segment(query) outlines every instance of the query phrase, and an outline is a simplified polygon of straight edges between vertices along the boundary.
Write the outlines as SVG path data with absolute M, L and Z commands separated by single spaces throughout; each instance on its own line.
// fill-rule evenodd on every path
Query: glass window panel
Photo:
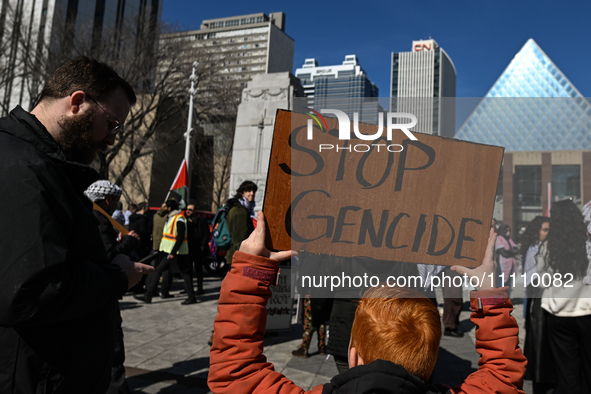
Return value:
M 515 166 L 514 184 L 515 208 L 528 207 L 542 207 L 542 197 L 541 166 L 538 165 L 534 166 Z
M 581 202 L 581 190 L 580 165 L 552 165 L 552 201 L 558 201 L 567 198 L 571 198 L 579 206 Z

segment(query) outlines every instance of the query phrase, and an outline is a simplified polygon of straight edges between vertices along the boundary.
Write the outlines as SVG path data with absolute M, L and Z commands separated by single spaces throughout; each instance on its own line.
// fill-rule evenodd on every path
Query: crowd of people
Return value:
M 130 204 L 124 213 L 120 200 L 123 191 L 88 166 L 98 153 L 114 143 L 136 98 L 133 88 L 108 65 L 83 56 L 63 64 L 48 80 L 35 107 L 30 113 L 17 106 L 7 118 L 0 119 L 0 149 L 3 155 L 0 176 L 9 187 L 0 194 L 4 233 L 0 240 L 3 257 L 0 286 L 0 393 L 128 393 L 124 365 L 125 355 L 118 300 L 129 290 L 135 291 L 137 300 L 150 304 L 153 297 L 171 298 L 171 268 L 180 271 L 186 296 L 181 305 L 195 304 L 204 292 L 202 263 L 209 250 L 210 228 L 191 203 L 183 210 L 175 199 L 168 199 L 150 220 L 148 203 Z M 522 393 L 523 375 L 533 380 L 535 393 L 591 393 L 591 342 L 586 333 L 591 324 L 591 278 L 589 274 L 591 202 L 584 207 L 583 214 L 572 200 L 553 202 L 550 218 L 538 217 L 530 223 L 517 245 L 512 239 L 509 225 L 491 228 L 485 257 L 479 268 L 450 267 L 448 273 L 480 277 L 496 273 L 495 261 L 505 278 L 519 271 L 518 255 L 523 259 L 522 272 L 527 274 L 525 356 L 519 347 L 518 324 L 511 314 L 510 290 L 482 280 L 470 295 L 471 319 L 476 326 L 476 350 L 481 354 L 479 368 L 454 389 L 430 381 L 442 335 L 460 336 L 456 293 L 447 293 L 450 305 L 444 308 L 444 331 L 438 309 L 430 296 L 404 288 L 377 287 L 369 289 L 361 299 L 330 303 L 325 300 L 304 301 L 307 318 L 302 345 L 293 354 L 306 358 L 313 331 L 318 332 L 320 353 L 330 352 L 339 357 L 339 374 L 328 383 L 311 389 L 311 393 Z M 232 266 L 222 285 L 212 339 L 208 385 L 214 393 L 303 393 L 302 389 L 274 369 L 262 354 L 267 301 L 281 261 L 292 258 L 294 251 L 270 251 L 265 247 L 266 225 L 263 213 L 254 211 L 257 184 L 245 180 L 228 203 L 227 223 L 233 243 L 227 257 Z M 537 286 L 534 274 L 567 281 L 571 286 Z M 331 339 L 326 343 L 326 320 L 329 315 L 335 339 L 340 337 L 339 351 L 331 352 Z M 347 316 L 342 333 L 338 335 L 337 320 Z
M 525 290 L 524 305 L 525 327 L 526 332 L 524 350 L 528 363 L 525 378 L 532 381 L 533 394 L 570 393 L 591 393 L 591 343 L 586 335 L 591 326 L 591 283 L 589 274 L 591 263 L 591 201 L 584 206 L 583 213 L 571 199 L 553 202 L 549 217 L 537 216 L 525 227 L 517 245 L 511 238 L 511 229 L 507 224 L 499 225 L 496 250 L 499 265 L 498 276 L 503 275 L 505 282 L 513 274 L 522 275 Z M 552 285 L 543 284 L 547 277 Z M 518 263 L 518 257 L 521 262 L 521 269 Z

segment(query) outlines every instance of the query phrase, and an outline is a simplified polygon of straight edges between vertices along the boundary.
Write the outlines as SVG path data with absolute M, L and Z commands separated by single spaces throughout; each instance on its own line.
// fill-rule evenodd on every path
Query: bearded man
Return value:
M 104 393 L 108 388 L 113 355 L 118 298 L 139 281 L 142 275 L 152 271 L 153 267 L 133 262 L 122 254 L 110 261 L 104 248 L 90 201 L 83 194 L 84 190 L 98 178 L 98 173 L 88 166 L 98 153 L 113 143 L 136 99 L 132 87 L 106 64 L 84 57 L 79 57 L 68 62 L 56 70 L 43 89 L 38 103 L 29 114 L 18 105 L 8 117 L 0 119 L 0 178 L 5 189 L 0 194 L 1 229 L 0 244 L 2 255 L 0 269 L 0 392 L 38 393 Z

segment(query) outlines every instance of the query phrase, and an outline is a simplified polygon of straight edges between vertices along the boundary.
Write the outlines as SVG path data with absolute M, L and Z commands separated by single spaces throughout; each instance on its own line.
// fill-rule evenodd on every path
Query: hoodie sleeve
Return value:
M 225 393 L 232 394 L 241 393 L 322 394 L 323 385 L 317 386 L 310 391 L 305 391 L 282 374 L 274 370 L 273 364 L 269 363 L 263 354 L 263 340 L 267 317 L 266 304 L 271 295 L 269 287 L 275 280 L 279 265 L 277 261 L 236 251 L 231 269 L 223 281 L 218 306 L 218 312 L 214 324 L 213 344 L 210 354 L 210 371 L 208 377 L 208 386 L 214 394 Z
M 512 304 L 504 288 L 477 292 L 471 292 L 471 306 L 472 310 L 471 321 L 477 326 L 476 333 L 476 351 L 480 354 L 479 369 L 473 373 L 460 385 L 452 389 L 454 394 L 467 393 L 514 393 L 523 394 L 523 378 L 527 361 L 520 348 L 518 335 L 519 329 L 515 318 L 510 315 L 513 309 Z

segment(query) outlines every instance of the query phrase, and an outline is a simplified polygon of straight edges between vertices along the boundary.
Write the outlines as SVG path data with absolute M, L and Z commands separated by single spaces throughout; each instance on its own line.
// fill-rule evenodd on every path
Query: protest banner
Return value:
M 267 312 L 266 332 L 277 331 L 285 331 L 291 329 L 292 311 L 293 307 L 292 288 L 291 267 L 287 266 L 282 266 L 275 285 L 270 285 L 271 296 L 266 306 Z
M 341 120 L 327 117 L 312 125 L 309 115 L 279 110 L 276 118 L 263 211 L 268 223 L 268 248 L 300 251 L 347 257 L 368 257 L 374 259 L 429 264 L 479 266 L 484 255 L 493 211 L 499 174 L 503 156 L 503 148 L 462 141 L 431 135 L 414 133 L 415 140 L 411 139 L 412 134 L 391 128 L 393 114 L 384 114 L 388 119 L 379 135 L 377 126 L 351 123 L 345 133 Z

